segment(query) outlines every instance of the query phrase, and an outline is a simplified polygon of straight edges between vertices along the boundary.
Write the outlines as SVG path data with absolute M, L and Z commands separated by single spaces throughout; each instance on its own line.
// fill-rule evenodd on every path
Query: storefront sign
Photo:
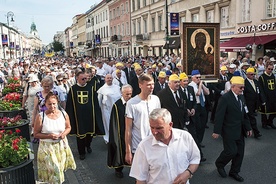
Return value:
M 235 34 L 235 32 L 233 31 L 230 31 L 226 32 L 222 32 L 221 31 L 220 36 L 230 36 Z
M 273 30 L 275 28 L 276 24 L 275 22 L 271 22 L 273 23 L 266 23 L 258 25 L 251 25 L 247 26 L 239 27 L 237 31 L 239 35 L 240 34 L 251 33 L 265 31 Z

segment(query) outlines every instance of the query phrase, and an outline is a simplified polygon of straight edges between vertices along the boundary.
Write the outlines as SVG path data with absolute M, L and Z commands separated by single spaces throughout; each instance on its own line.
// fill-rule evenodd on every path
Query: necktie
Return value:
M 184 88 L 184 93 L 188 100 L 187 92 L 186 88 Z
M 254 90 L 256 91 L 256 87 L 254 81 L 252 80 L 250 80 L 250 82 Z
M 123 85 L 123 84 L 120 79 L 117 78 L 117 79 L 119 83 L 120 89 Z
M 164 84 L 161 84 L 161 89 L 164 89 Z
M 203 98 L 203 94 L 201 93 L 199 97 L 200 101 L 200 104 L 203 108 L 205 105 L 205 103 Z
M 175 93 L 176 101 L 179 107 L 181 104 L 181 100 L 177 93 L 177 91 L 173 92 Z
M 242 111 L 242 107 L 240 98 L 241 97 L 237 96 L 237 100 L 241 111 Z

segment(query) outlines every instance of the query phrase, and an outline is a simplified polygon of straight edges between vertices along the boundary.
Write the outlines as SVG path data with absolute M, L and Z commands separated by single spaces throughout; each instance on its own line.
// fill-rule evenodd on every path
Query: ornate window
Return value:
M 206 12 L 206 22 L 209 23 L 213 23 L 214 21 L 214 10 L 210 10 Z
M 276 17 L 276 0 L 267 0 L 266 13 L 267 18 L 269 18 Z
M 222 7 L 221 10 L 221 19 L 220 23 L 222 28 L 229 27 L 229 6 L 225 6 L 227 7 Z
M 252 0 L 243 0 L 242 5 L 242 22 L 246 22 L 250 21 L 251 17 L 250 17 L 251 1 Z

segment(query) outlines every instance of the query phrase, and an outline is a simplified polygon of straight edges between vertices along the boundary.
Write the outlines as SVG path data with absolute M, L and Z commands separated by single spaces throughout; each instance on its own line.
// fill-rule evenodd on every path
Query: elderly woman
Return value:
M 34 108 L 32 117 L 31 122 L 32 122 L 32 126 L 34 125 L 33 122 L 34 123 L 36 115 L 40 112 L 44 112 L 47 108 L 45 105 L 45 98 L 50 91 L 54 92 L 54 94 L 58 95 L 60 100 L 61 99 L 64 98 L 63 94 L 59 93 L 58 90 L 54 89 L 54 82 L 51 76 L 45 76 L 41 81 L 41 85 L 42 89 L 38 92 L 37 91 L 36 96 L 34 100 Z
M 64 172 L 68 169 L 76 169 L 76 165 L 70 148 L 66 136 L 71 130 L 70 121 L 68 116 L 64 110 L 60 111 L 58 108 L 58 97 L 52 92 L 48 92 L 45 98 L 45 105 L 47 109 L 43 112 L 40 112 L 36 117 L 34 129 L 34 134 L 35 138 L 40 139 L 40 142 L 37 155 L 38 179 L 39 181 L 49 183 L 62 183 L 65 181 L 64 176 Z
M 25 88 L 24 90 L 22 104 L 22 108 L 25 109 L 25 104 L 27 104 L 27 109 L 29 114 L 30 120 L 32 120 L 32 116 L 34 107 L 34 103 L 35 97 L 37 92 L 41 90 L 41 88 L 39 84 L 39 80 L 36 75 L 31 75 L 29 79 L 28 83 Z

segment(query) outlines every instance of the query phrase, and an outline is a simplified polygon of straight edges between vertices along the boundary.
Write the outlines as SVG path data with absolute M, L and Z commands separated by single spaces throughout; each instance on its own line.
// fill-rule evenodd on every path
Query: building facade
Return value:
M 130 16 L 130 5 L 129 0 L 113 0 L 109 5 L 109 16 L 110 24 L 109 22 L 110 41 L 108 46 L 110 51 L 110 55 L 113 56 L 126 56 L 131 54 L 131 46 L 132 42 L 130 28 L 131 17 Z
M 20 31 L 16 28 L 3 23 L 0 23 L 0 58 L 3 59 L 12 59 L 25 57 L 29 57 L 32 55 L 39 55 L 42 47 L 42 42 L 36 29 L 36 25 L 33 22 L 31 26 L 30 33 L 26 34 Z
M 86 23 L 86 44 L 88 47 L 85 53 L 94 57 L 102 56 L 139 55 L 145 56 L 152 55 L 162 56 L 167 53 L 174 53 L 181 56 L 182 29 L 184 22 L 215 23 L 220 23 L 220 46 L 221 55 L 228 55 L 229 58 L 234 58 L 239 54 L 244 54 L 249 51 L 253 60 L 269 52 L 275 53 L 275 42 L 276 7 L 276 0 L 196 0 L 118 0 L 104 0 L 97 5 L 92 6 L 85 15 Z M 170 30 L 171 25 L 170 21 L 172 14 L 178 14 L 179 28 L 179 35 L 174 35 Z M 72 30 L 72 38 L 79 36 L 77 30 L 74 26 L 75 23 L 73 19 Z M 176 42 L 174 46 L 169 43 Z

